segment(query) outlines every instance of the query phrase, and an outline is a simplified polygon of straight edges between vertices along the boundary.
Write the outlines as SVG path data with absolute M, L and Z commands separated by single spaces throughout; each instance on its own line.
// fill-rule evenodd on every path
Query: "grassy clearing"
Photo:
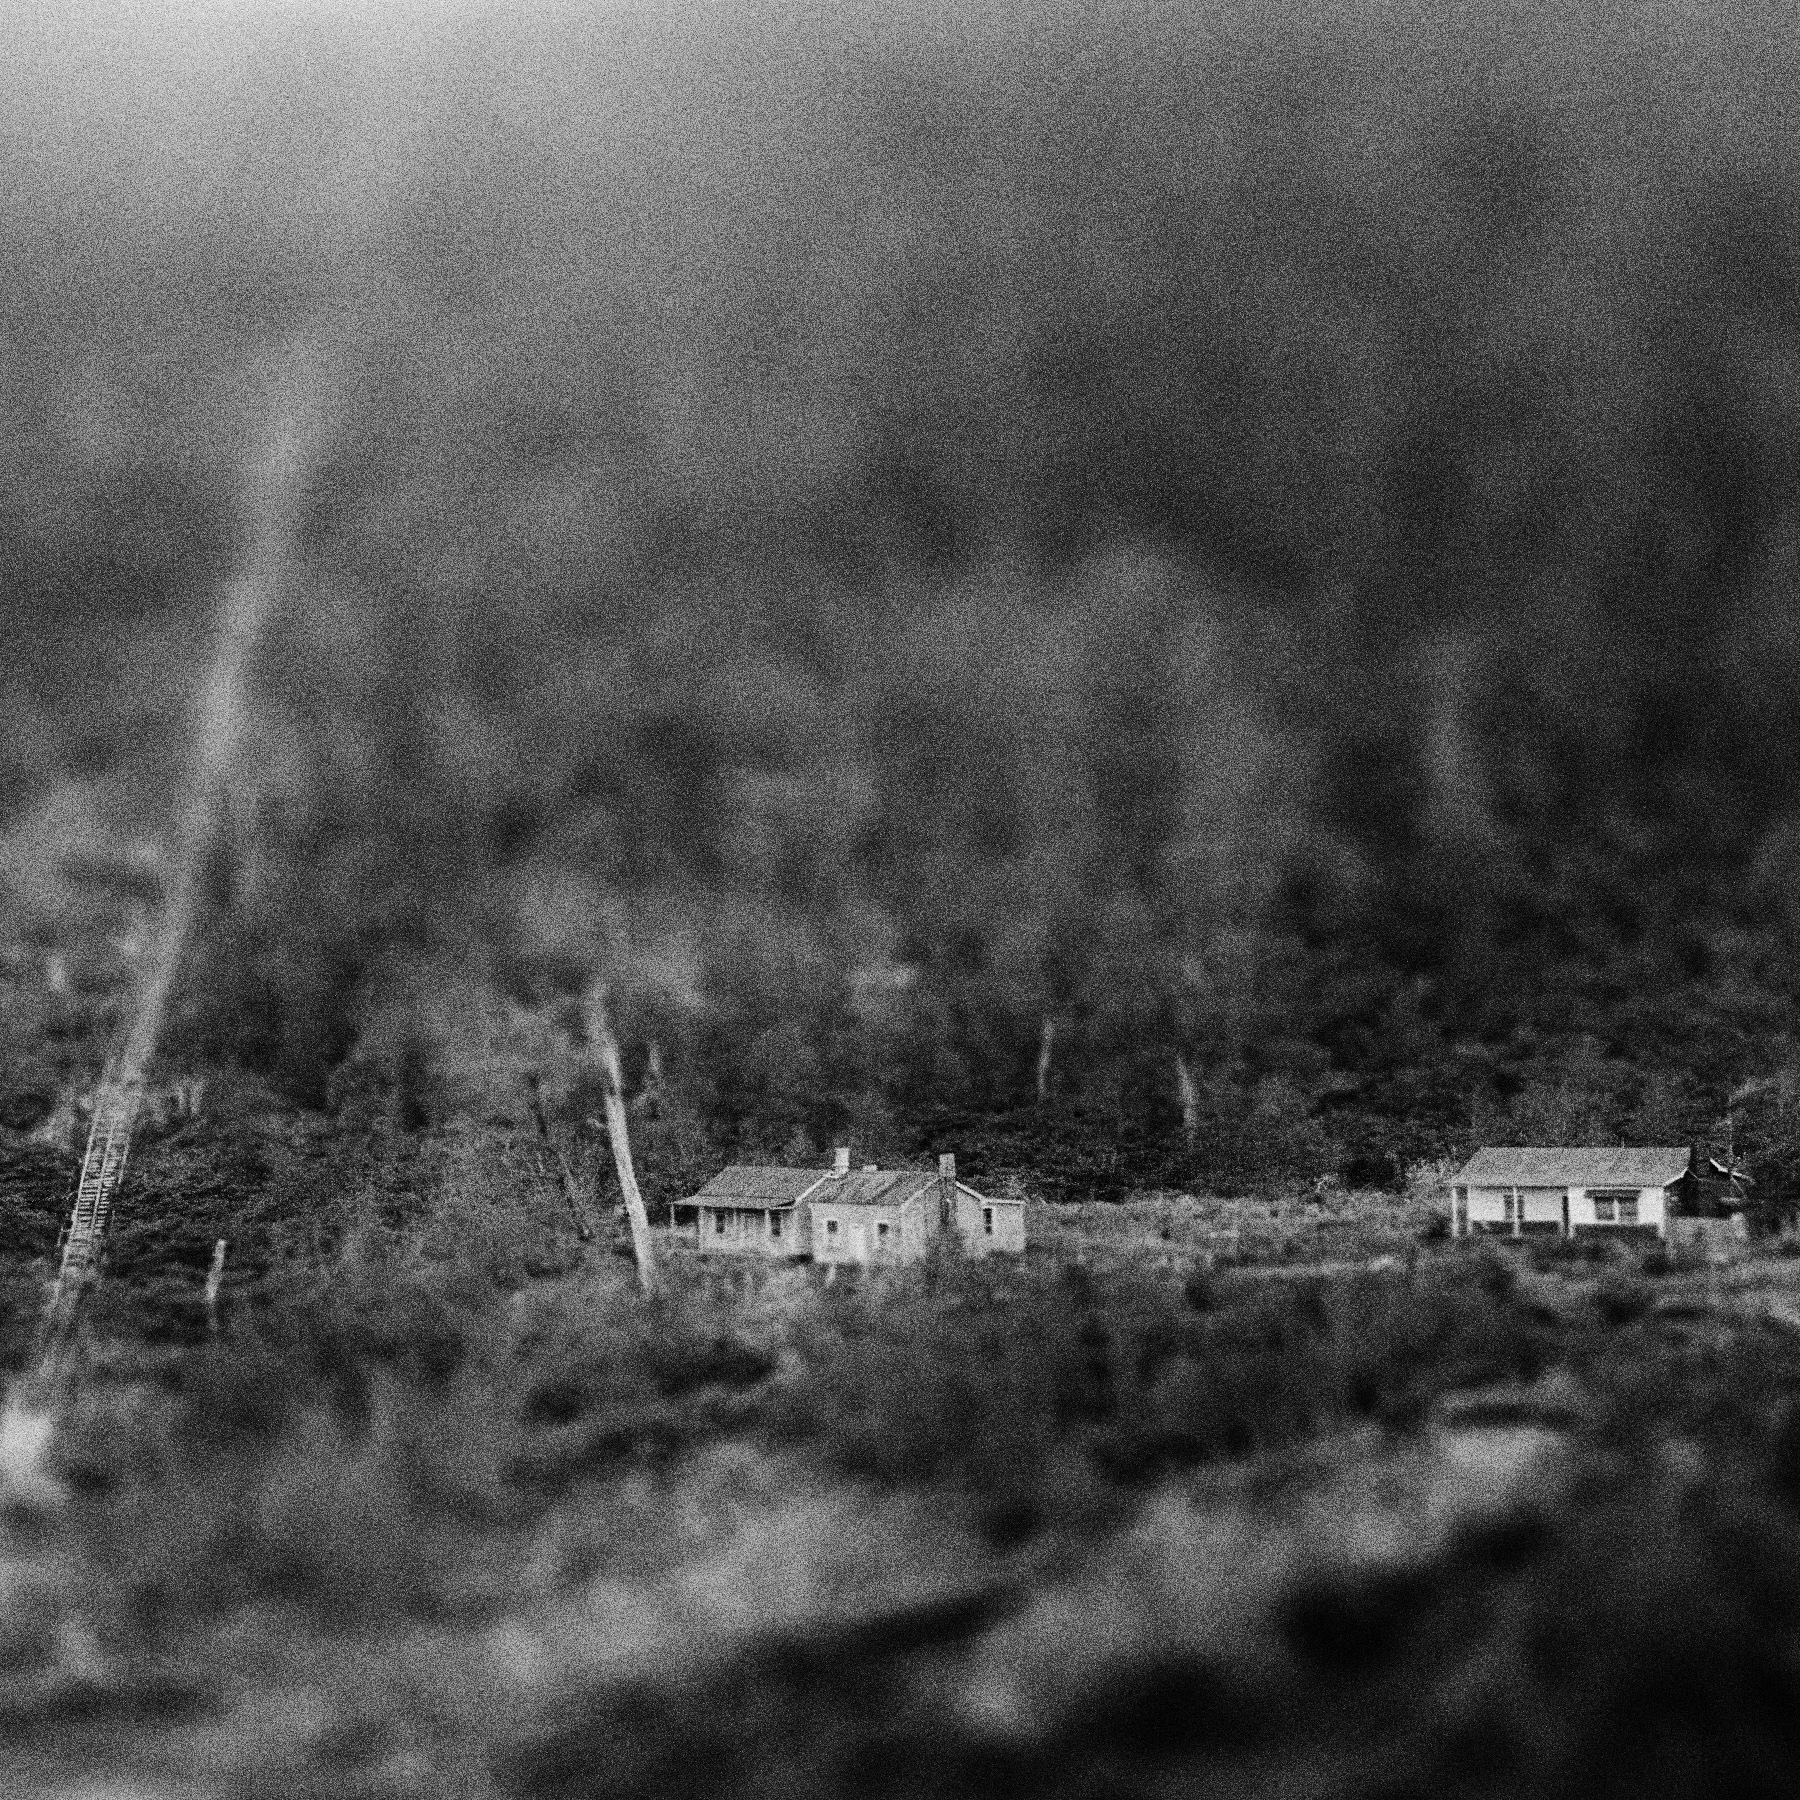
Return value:
M 1226 1266 L 1276 1264 L 1316 1265 L 1414 1254 L 1439 1211 L 1431 1197 L 1296 1186 L 1284 1192 L 1221 1196 L 1160 1193 L 1134 1196 L 1119 1202 L 1077 1202 L 1032 1206 L 1028 1211 L 1028 1240 L 1066 1256 L 1094 1263 Z

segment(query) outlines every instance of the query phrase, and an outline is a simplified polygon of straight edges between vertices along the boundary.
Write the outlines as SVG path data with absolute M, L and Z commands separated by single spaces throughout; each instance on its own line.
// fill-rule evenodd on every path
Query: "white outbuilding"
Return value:
M 1487 1147 L 1478 1151 L 1452 1180 L 1452 1235 L 1573 1236 L 1600 1234 L 1667 1239 L 1669 1219 L 1683 1209 L 1684 1189 L 1695 1180 L 1688 1147 Z

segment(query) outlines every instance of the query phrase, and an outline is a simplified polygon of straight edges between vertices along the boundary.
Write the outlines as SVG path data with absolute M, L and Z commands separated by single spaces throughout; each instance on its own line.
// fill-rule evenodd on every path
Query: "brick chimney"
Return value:
M 848 1146 L 837 1146 L 834 1151 L 834 1159 L 833 1176 L 840 1178 L 848 1175 L 850 1167 L 850 1151 Z
M 954 1153 L 941 1153 L 938 1158 L 938 1171 L 940 1180 L 951 1183 L 956 1181 L 956 1161 Z
M 955 1190 L 956 1185 L 955 1158 L 954 1153 L 940 1153 L 938 1160 L 938 1188 L 940 1212 L 939 1225 L 941 1230 L 949 1230 L 954 1222 Z

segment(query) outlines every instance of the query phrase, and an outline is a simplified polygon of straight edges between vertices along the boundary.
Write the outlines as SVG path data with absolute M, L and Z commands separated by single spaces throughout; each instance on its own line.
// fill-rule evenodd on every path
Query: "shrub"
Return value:
M 1594 1294 L 1594 1303 L 1602 1318 L 1610 1325 L 1622 1325 L 1640 1317 L 1649 1309 L 1655 1295 L 1644 1281 L 1620 1274 L 1610 1274 L 1599 1283 Z

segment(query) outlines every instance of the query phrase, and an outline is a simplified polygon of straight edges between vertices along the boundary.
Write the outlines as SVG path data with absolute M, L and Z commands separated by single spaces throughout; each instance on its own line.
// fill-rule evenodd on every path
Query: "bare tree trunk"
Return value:
M 559 1182 L 581 1242 L 590 1242 L 595 1235 L 591 1214 L 581 1190 L 581 1186 L 565 1154 L 556 1150 Z M 541 1138 L 548 1149 L 552 1147 L 552 1136 L 542 1102 L 540 1079 L 534 1071 L 525 1077 L 530 1106 Z M 539 1159 L 540 1173 L 547 1173 Z
M 218 1304 L 227 1250 L 227 1239 L 221 1238 L 216 1241 L 205 1286 L 204 1297 L 209 1330 L 214 1335 L 218 1329 Z
M 207 866 L 216 847 L 253 697 L 252 666 L 268 620 L 277 609 L 319 419 L 317 371 L 298 351 L 291 359 L 284 391 L 273 396 L 273 424 L 262 456 L 252 467 L 244 502 L 252 532 L 243 564 L 222 597 L 212 660 L 195 715 L 185 799 L 178 815 L 170 875 L 136 987 L 132 1019 L 122 1045 L 102 1074 L 61 1264 L 39 1335 L 36 1366 L 22 1376 L 0 1411 L 0 1481 L 31 1479 L 48 1443 L 55 1408 L 74 1369 L 75 1325 L 81 1299 L 95 1278 L 114 1193 L 123 1181 L 132 1132 L 177 975 L 205 902 Z M 217 1279 L 222 1274 L 223 1240 L 218 1242 L 207 1290 L 208 1322 L 216 1322 Z M 45 971 L 54 992 L 60 973 L 54 964 Z
M 1191 1147 L 1196 1137 L 1198 1118 L 1198 1098 L 1190 1067 L 1183 1051 L 1177 1050 L 1175 1057 L 1175 1067 L 1177 1091 L 1183 1118 L 1185 1138 Z
M 565 1199 L 575 1223 L 579 1242 L 591 1242 L 595 1235 L 592 1213 L 582 1189 L 582 1185 L 571 1166 L 566 1155 L 558 1151 L 559 1176 Z
M 653 1040 L 649 1046 L 647 1066 L 644 1079 L 633 1105 L 651 1118 L 656 1118 L 659 1108 L 664 1074 L 662 1052 L 659 1044 Z
M 595 1235 L 590 1209 L 586 1203 L 579 1180 L 564 1154 L 557 1152 L 557 1180 L 574 1223 L 578 1239 L 584 1243 L 591 1241 Z M 546 1179 L 550 1176 L 541 1156 L 537 1163 L 538 1173 Z
M 653 1248 L 647 1215 L 636 1180 L 630 1149 L 620 1056 L 607 1013 L 604 990 L 596 985 L 586 997 L 585 1014 L 589 1041 L 599 1059 L 605 1079 L 604 1098 L 608 1133 L 630 1224 L 640 1282 L 646 1296 L 653 1295 L 656 1288 Z
M 1055 1019 L 1046 1013 L 1042 1022 L 1036 1072 L 1036 1091 L 1039 1104 L 1046 1100 L 1051 1069 L 1055 1032 Z

